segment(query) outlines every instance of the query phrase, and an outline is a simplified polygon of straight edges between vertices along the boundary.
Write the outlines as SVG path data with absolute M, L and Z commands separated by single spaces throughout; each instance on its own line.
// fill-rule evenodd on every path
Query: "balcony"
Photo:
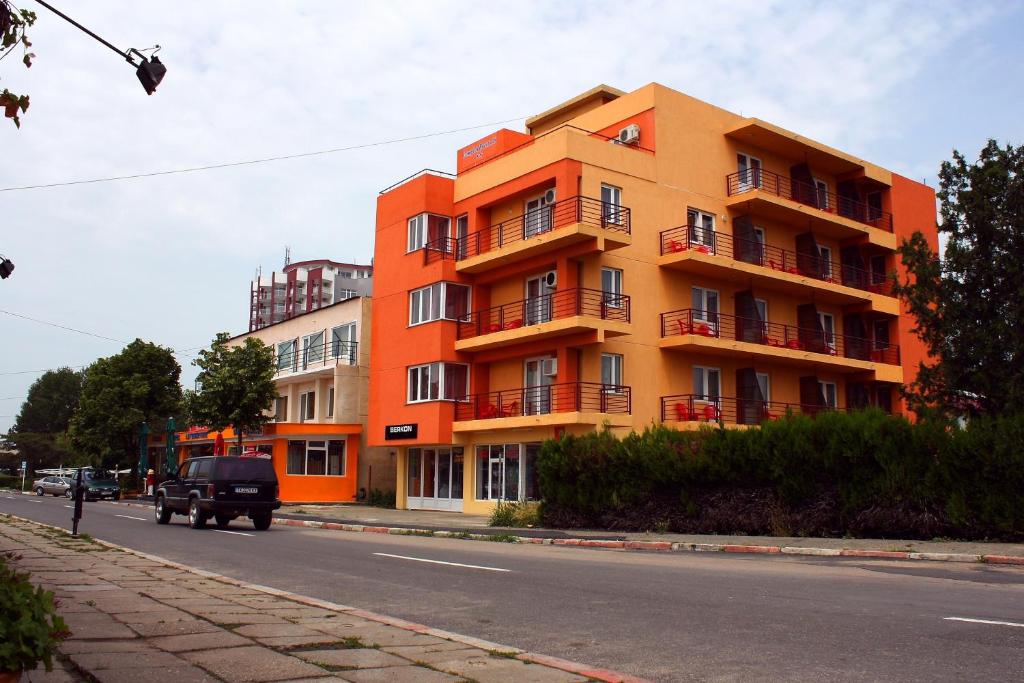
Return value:
M 795 365 L 820 367 L 835 371 L 850 372 L 874 371 L 877 381 L 901 382 L 903 378 L 899 346 L 826 331 L 822 329 L 806 329 L 783 324 L 691 309 L 682 309 L 661 314 L 661 348 L 736 357 L 758 356 L 771 362 Z
M 685 427 L 696 427 L 703 424 L 759 425 L 792 414 L 806 414 L 812 416 L 822 412 L 839 411 L 851 412 L 863 408 L 839 408 L 818 404 L 789 403 L 763 400 L 758 398 L 712 397 L 695 394 L 680 394 L 661 397 L 661 422 L 666 423 L 678 423 Z
M 600 200 L 583 197 L 571 197 L 492 225 L 461 238 L 442 237 L 429 241 L 424 247 L 424 262 L 428 263 L 440 259 L 454 259 L 459 272 L 474 273 L 525 259 L 538 254 L 589 241 L 594 243 L 594 251 L 603 251 L 622 247 L 631 244 L 630 208 L 606 204 Z
M 895 315 L 899 313 L 898 301 L 891 294 L 892 282 L 890 276 L 807 253 L 802 253 L 716 231 L 703 230 L 692 224 L 663 230 L 660 234 L 660 252 L 659 265 L 702 274 L 747 285 L 763 285 L 773 290 L 805 295 L 807 287 L 815 288 L 818 300 L 841 304 L 873 302 L 875 310 Z
M 588 382 L 570 382 L 560 384 L 512 389 L 468 396 L 465 400 L 455 404 L 453 431 L 458 432 L 568 425 L 597 425 L 607 422 L 613 426 L 631 426 L 631 387 Z
M 357 365 L 359 361 L 358 350 L 358 342 L 337 340 L 309 347 L 299 351 L 275 355 L 275 378 L 280 378 L 288 375 L 309 372 L 315 372 L 331 368 L 337 365 Z
M 630 319 L 630 297 L 626 295 L 606 293 L 602 291 L 582 288 L 557 291 L 548 295 L 527 299 L 473 312 L 467 320 L 458 321 L 456 351 L 476 351 L 507 346 L 522 342 L 594 331 L 596 342 L 602 342 L 606 336 L 628 334 Z
M 801 225 L 810 220 L 814 229 L 841 239 L 867 234 L 872 242 L 894 249 L 896 245 L 891 214 L 878 207 L 816 187 L 807 183 L 761 169 L 754 168 L 726 175 L 728 206 L 749 202 L 753 211 L 786 222 L 798 221 Z M 872 228 L 888 235 L 881 236 L 864 228 Z

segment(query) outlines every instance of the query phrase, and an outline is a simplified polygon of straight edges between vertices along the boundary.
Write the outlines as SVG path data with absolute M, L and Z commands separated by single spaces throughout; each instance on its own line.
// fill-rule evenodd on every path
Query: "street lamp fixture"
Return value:
M 133 48 L 123 51 L 55 8 L 43 0 L 35 0 L 41 5 L 70 23 L 106 46 L 124 58 L 130 64 L 136 68 L 136 75 L 149 96 L 153 94 L 166 73 L 166 68 L 157 56 L 148 58 L 138 50 Z M 158 50 L 159 46 L 154 47 Z
M 12 261 L 0 254 L 0 279 L 7 279 L 14 270 L 15 267 Z

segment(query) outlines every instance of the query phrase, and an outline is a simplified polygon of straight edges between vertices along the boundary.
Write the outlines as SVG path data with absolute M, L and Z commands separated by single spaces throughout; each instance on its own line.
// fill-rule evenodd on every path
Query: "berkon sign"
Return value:
M 385 425 L 385 440 L 416 439 L 418 434 L 418 424 L 413 423 L 409 424 Z

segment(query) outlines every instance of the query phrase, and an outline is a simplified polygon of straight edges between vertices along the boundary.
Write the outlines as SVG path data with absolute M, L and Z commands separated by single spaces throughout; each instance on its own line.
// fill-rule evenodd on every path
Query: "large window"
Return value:
M 536 461 L 540 448 L 538 443 L 517 444 L 476 445 L 476 499 L 481 500 L 530 500 L 540 498 L 536 468 Z
M 715 218 L 714 214 L 691 208 L 687 212 L 687 220 L 691 234 L 690 239 L 691 243 L 703 245 L 710 247 L 713 253 L 715 245 Z
M 721 395 L 721 372 L 719 368 L 715 368 L 700 366 L 693 366 L 693 392 L 698 400 L 702 400 L 712 402 L 717 401 Z
M 286 470 L 287 475 L 330 476 L 345 476 L 346 472 L 345 451 L 345 440 L 311 441 L 293 440 L 288 442 Z
M 411 252 L 422 248 L 429 243 L 435 243 L 443 238 L 450 237 L 450 218 L 433 214 L 424 213 L 410 218 L 408 222 L 408 231 L 407 252 Z M 446 248 L 445 244 L 438 248 Z
M 701 287 L 692 287 L 692 298 L 693 320 L 706 322 L 714 333 L 718 321 L 719 305 L 719 295 L 718 291 Z
M 827 408 L 834 409 L 838 407 L 837 398 L 837 385 L 833 382 L 819 381 L 819 388 L 824 404 Z
M 623 305 L 622 292 L 623 270 L 612 268 L 601 268 L 603 300 L 605 305 L 610 308 L 621 308 Z
M 602 383 L 604 391 L 612 393 L 619 393 L 623 384 L 623 356 L 620 354 L 611 354 L 605 353 L 601 355 L 601 373 Z
M 410 367 L 408 371 L 408 403 L 418 402 L 440 400 L 462 401 L 468 395 L 469 383 L 469 366 L 464 364 L 435 362 L 428 364 Z
M 275 413 L 274 420 L 280 422 L 286 422 L 288 418 L 288 398 L 284 396 L 280 396 L 275 399 Z
M 303 337 L 303 360 L 302 365 L 303 369 L 321 362 L 324 360 L 325 348 L 324 340 L 325 334 L 323 330 Z
M 288 340 L 290 341 L 279 342 L 277 346 L 277 367 L 278 371 L 289 369 L 294 369 L 296 366 L 296 354 L 297 340 Z
M 357 335 L 356 322 L 352 322 L 333 328 L 331 334 L 331 349 L 330 353 L 332 358 L 345 360 L 350 364 L 355 364 L 357 345 L 356 347 Z
M 601 189 L 602 211 L 602 217 L 605 223 L 618 225 L 622 222 L 621 199 L 622 190 L 618 187 L 602 184 Z
M 451 320 L 467 320 L 469 316 L 470 296 L 470 286 L 446 282 L 441 282 L 410 292 L 410 308 L 409 325 L 415 325 L 442 319 Z
M 315 419 L 315 391 L 301 393 L 299 397 L 300 399 L 299 403 L 300 407 L 299 415 L 300 421 L 309 421 Z

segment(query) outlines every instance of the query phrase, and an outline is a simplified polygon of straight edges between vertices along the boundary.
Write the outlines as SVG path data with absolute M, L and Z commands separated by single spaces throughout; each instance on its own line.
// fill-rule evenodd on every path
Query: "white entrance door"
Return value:
M 552 319 L 552 311 L 553 295 L 555 288 L 546 284 L 544 275 L 528 278 L 525 285 L 525 324 L 530 325 L 547 322 Z
M 441 448 L 409 448 L 407 460 L 407 505 L 409 509 L 423 509 L 463 511 L 463 456 L 461 449 Z
M 534 358 L 524 362 L 524 415 L 530 415 L 549 414 L 552 409 L 552 401 L 550 385 L 554 381 L 550 373 L 554 359 L 550 358 Z
M 552 228 L 552 206 L 547 203 L 544 195 L 527 201 L 525 205 L 524 226 L 524 240 L 538 234 L 550 231 Z

